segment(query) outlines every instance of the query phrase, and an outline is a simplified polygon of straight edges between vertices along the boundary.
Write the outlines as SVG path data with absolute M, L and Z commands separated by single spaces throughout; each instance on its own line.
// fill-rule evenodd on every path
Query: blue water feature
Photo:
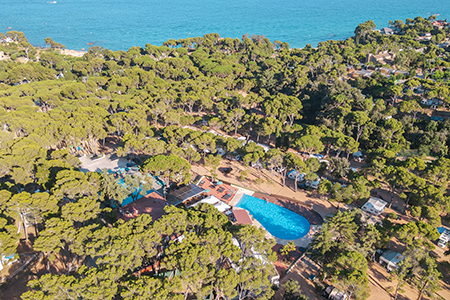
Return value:
M 44 45 L 44 38 L 49 37 L 71 49 L 89 48 L 90 44 L 116 50 L 126 50 L 133 46 L 145 47 L 145 44 L 161 45 L 166 40 L 200 36 L 214 32 L 223 37 L 240 38 L 245 34 L 263 35 L 272 41 L 277 40 L 289 43 L 291 47 L 303 47 L 308 43 L 314 46 L 319 42 L 331 39 L 344 39 L 352 36 L 358 24 L 372 19 L 379 28 L 386 27 L 390 20 L 413 18 L 420 16 L 426 18 L 432 14 L 439 14 L 438 18 L 443 19 L 450 18 L 450 1 L 440 0 L 281 0 L 277 1 L 267 0 L 193 0 L 189 1 L 177 0 L 130 0 L 23 0 L 21 1 L 2 1 L 0 17 L 0 33 L 9 30 L 23 31 L 33 45 Z
M 141 192 L 141 189 L 140 188 L 136 190 L 131 195 L 124 199 L 121 205 L 122 207 L 128 204 L 133 202 L 133 197 L 134 197 L 138 196 Z M 122 186 L 125 186 L 124 180 L 123 178 L 118 181 Z M 146 191 L 144 195 L 147 195 L 154 191 L 153 189 Z
M 290 210 L 280 206 L 252 196 L 247 195 L 243 195 L 241 199 L 237 204 L 236 207 L 242 208 L 246 210 L 270 233 L 274 236 L 281 239 L 290 240 L 298 239 L 307 235 L 310 229 L 310 224 L 306 218 Z
M 166 185 L 164 181 L 163 181 L 157 176 L 153 176 L 154 180 L 155 178 L 156 183 L 163 187 Z

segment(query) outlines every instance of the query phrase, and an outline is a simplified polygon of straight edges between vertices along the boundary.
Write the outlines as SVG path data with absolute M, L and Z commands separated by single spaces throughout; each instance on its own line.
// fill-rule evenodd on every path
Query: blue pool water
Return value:
M 133 192 L 133 194 L 128 197 L 124 199 L 121 205 L 122 207 L 128 204 L 133 202 L 133 197 L 136 197 L 141 191 L 141 189 L 139 188 Z M 123 187 L 125 185 L 124 180 L 125 179 L 120 179 L 119 182 Z M 153 189 L 146 191 L 144 195 L 146 195 L 154 191 Z M 140 198 L 139 196 L 138 198 Z
M 301 238 L 309 232 L 310 228 L 310 224 L 307 219 L 292 211 L 275 204 L 266 201 L 249 195 L 243 195 L 241 199 L 237 204 L 236 207 L 242 208 L 246 210 L 270 233 L 274 236 L 281 239 L 292 240 Z
M 148 43 L 159 46 L 166 40 L 200 36 L 213 32 L 225 37 L 240 38 L 245 34 L 264 35 L 272 41 L 277 40 L 289 43 L 291 47 L 303 47 L 309 43 L 315 46 L 318 42 L 333 39 L 344 39 L 350 37 L 359 23 L 372 19 L 379 28 L 386 27 L 390 20 L 413 18 L 417 16 L 427 17 L 431 14 L 440 14 L 438 18 L 450 18 L 450 2 L 446 0 L 283 0 L 276 1 L 268 0 L 193 0 L 189 1 L 177 0 L 158 1 L 154 0 L 22 0 L 20 1 L 0 1 L 0 32 L 6 32 L 10 26 L 12 30 L 23 31 L 33 45 L 43 45 L 47 36 L 71 49 L 89 48 L 88 43 L 114 50 L 126 50 L 133 46 L 144 46 Z

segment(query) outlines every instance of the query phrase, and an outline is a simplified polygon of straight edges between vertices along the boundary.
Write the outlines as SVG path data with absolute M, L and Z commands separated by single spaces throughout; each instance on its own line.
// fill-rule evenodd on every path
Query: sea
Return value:
M 403 20 L 420 16 L 426 18 L 435 13 L 438 19 L 450 18 L 450 0 L 444 0 L 57 0 L 53 1 L 39 0 L 0 0 L 0 32 L 15 30 L 24 32 L 30 42 L 36 46 L 43 46 L 45 38 L 49 37 L 71 49 L 78 50 L 87 49 L 91 45 L 103 47 L 113 50 L 126 50 L 133 46 L 145 47 L 145 44 L 160 45 L 166 40 L 202 36 L 208 33 L 217 33 L 223 37 L 240 38 L 244 35 L 263 35 L 272 41 L 276 40 L 289 43 L 292 48 L 301 48 L 308 44 L 315 46 L 322 41 L 331 40 L 342 40 L 352 36 L 358 24 L 372 19 L 378 28 L 387 27 L 390 20 Z

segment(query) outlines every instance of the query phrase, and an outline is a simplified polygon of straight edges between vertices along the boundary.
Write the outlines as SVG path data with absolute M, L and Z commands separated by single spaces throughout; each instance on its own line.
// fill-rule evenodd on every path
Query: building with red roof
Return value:
M 248 224 L 253 225 L 253 223 L 248 212 L 246 210 L 242 209 L 238 209 L 234 208 L 233 211 L 234 216 L 238 224 L 244 225 Z

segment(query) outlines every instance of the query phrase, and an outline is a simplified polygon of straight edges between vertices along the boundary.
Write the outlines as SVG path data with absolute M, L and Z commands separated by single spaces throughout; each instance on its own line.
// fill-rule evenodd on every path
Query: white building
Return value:
M 385 265 L 388 271 L 392 271 L 396 269 L 399 262 L 406 258 L 400 253 L 390 250 L 386 250 L 380 257 L 380 263 L 381 265 Z
M 277 270 L 274 264 L 273 263 L 271 264 L 275 272 L 267 277 L 272 284 L 279 286 L 280 275 Z M 250 250 L 253 255 L 253 257 L 260 260 L 265 265 L 269 263 L 265 258 L 265 257 L 258 252 L 252 247 Z M 231 266 L 237 271 L 235 272 L 240 272 L 240 267 L 234 263 L 229 259 Z M 238 241 L 234 236 L 232 239 L 233 244 L 237 247 L 242 250 L 240 245 Z
M 227 153 L 226 152 L 223 148 L 219 147 L 216 147 L 217 154 L 221 156 L 223 156 Z
M 362 210 L 367 212 L 378 216 L 379 215 L 383 212 L 388 204 L 387 202 L 381 199 L 374 197 L 370 197 L 370 198 L 361 208 Z
M 225 212 L 231 209 L 231 207 L 216 197 L 212 195 L 209 196 L 190 206 L 190 207 L 194 207 L 200 204 L 201 203 L 208 203 L 212 205 L 218 210 L 221 212 Z

